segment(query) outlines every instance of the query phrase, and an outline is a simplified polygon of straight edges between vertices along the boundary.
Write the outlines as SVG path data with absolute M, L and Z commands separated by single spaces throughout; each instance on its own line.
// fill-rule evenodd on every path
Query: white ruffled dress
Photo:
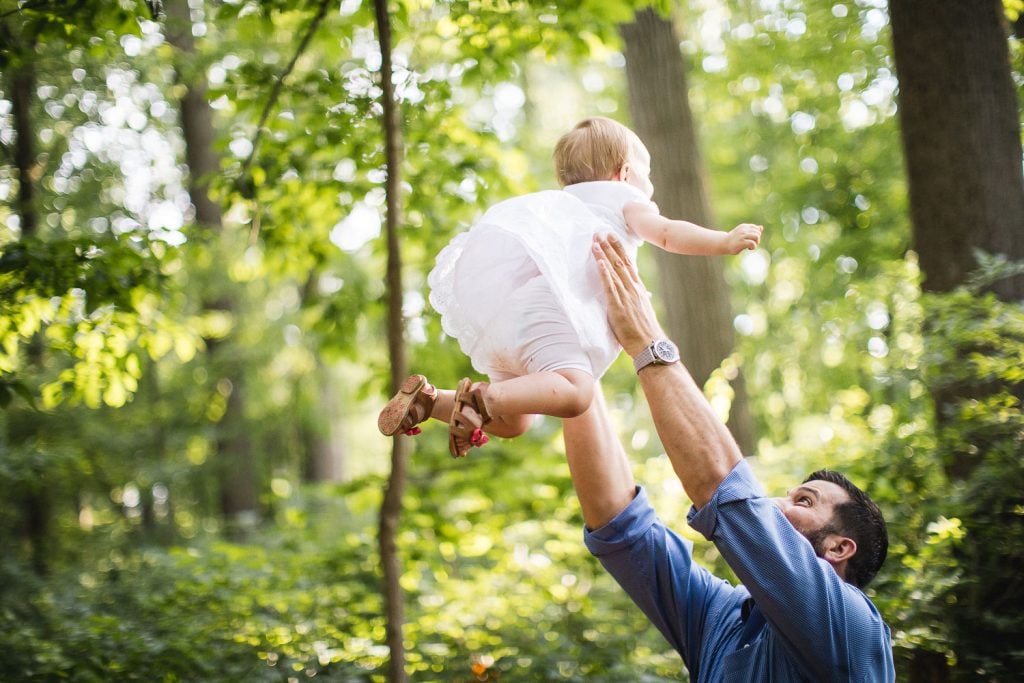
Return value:
M 431 306 L 440 313 L 444 332 L 457 339 L 478 372 L 490 375 L 497 365 L 488 354 L 503 341 L 489 338 L 495 334 L 507 334 L 508 326 L 495 322 L 515 321 L 517 298 L 512 295 L 539 276 L 575 330 L 595 378 L 601 377 L 621 351 L 607 323 L 605 297 L 591 249 L 593 234 L 615 233 L 634 262 L 641 239 L 627 228 L 622 211 L 627 202 L 650 202 L 641 190 L 620 181 L 594 181 L 567 186 L 563 190 L 543 191 L 509 199 L 492 206 L 468 231 L 460 234 L 440 252 L 428 279 Z

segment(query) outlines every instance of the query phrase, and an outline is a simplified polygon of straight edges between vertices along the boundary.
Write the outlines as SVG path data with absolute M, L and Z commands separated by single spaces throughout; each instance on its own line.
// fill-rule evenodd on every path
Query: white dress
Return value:
M 440 313 L 444 332 L 457 339 L 478 372 L 503 378 L 528 372 L 494 350 L 507 347 L 518 328 L 522 329 L 531 313 L 528 300 L 536 295 L 553 301 L 559 316 L 566 318 L 577 335 L 573 342 L 581 350 L 595 379 L 601 377 L 621 351 L 607 323 L 605 297 L 591 249 L 593 234 L 615 233 L 633 262 L 641 239 L 627 228 L 621 211 L 627 202 L 650 202 L 642 191 L 622 181 L 597 181 L 570 185 L 561 190 L 544 191 L 516 197 L 493 205 L 468 231 L 458 235 L 438 254 L 435 267 L 428 276 L 431 305 Z

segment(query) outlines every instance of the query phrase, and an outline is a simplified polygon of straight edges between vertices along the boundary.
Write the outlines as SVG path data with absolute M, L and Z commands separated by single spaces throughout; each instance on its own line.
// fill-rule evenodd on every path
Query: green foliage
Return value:
M 893 625 L 897 658 L 903 671 L 919 650 L 940 653 L 967 680 L 1007 680 L 1019 667 L 1019 654 L 1003 645 L 1014 641 L 1023 626 L 1011 605 L 1019 602 L 1012 570 L 1024 556 L 1019 536 L 1021 507 L 1020 484 L 1024 436 L 1021 408 L 1021 355 L 1024 312 L 1019 302 L 1005 304 L 979 290 L 1020 266 L 979 254 L 981 266 L 969 285 L 950 293 L 923 295 L 914 323 L 921 335 L 915 358 L 902 373 L 915 385 L 928 388 L 926 395 L 912 401 L 894 400 L 892 422 L 869 479 L 890 523 L 890 557 L 873 589 L 877 604 Z
M 128 147 L 161 129 L 159 118 L 143 119 L 147 129 L 140 132 L 123 120 L 111 119 L 103 97 L 111 89 L 123 104 L 152 97 L 154 106 L 164 102 L 151 91 L 131 87 L 130 71 L 111 57 L 121 40 L 137 40 L 141 30 L 134 11 L 141 11 L 141 3 L 69 3 L 25 2 L 5 18 L 5 31 L 17 26 L 18 41 L 4 44 L 33 72 L 37 98 L 28 104 L 32 122 L 27 130 L 15 130 L 8 109 L 4 119 L 5 132 L 34 136 L 33 145 L 42 160 L 30 172 L 48 171 L 39 178 L 16 177 L 10 161 L 0 172 L 4 194 L 15 194 L 14 183 L 33 182 L 34 202 L 18 210 L 32 212 L 38 230 L 36 235 L 21 235 L 22 219 L 11 206 L 0 206 L 0 380 L 0 402 L 9 407 L 12 390 L 34 406 L 51 409 L 65 401 L 84 402 L 91 407 L 124 405 L 136 391 L 145 355 L 155 359 L 173 351 L 184 360 L 194 355 L 201 342 L 186 312 L 172 310 L 168 302 L 182 299 L 168 294 L 167 275 L 177 261 L 177 252 L 157 235 L 141 228 L 146 219 L 133 210 L 118 161 Z M 121 128 L 115 149 L 104 148 L 102 129 L 111 134 Z
M 1016 642 L 1024 627 L 1024 619 L 1014 606 L 1024 600 L 1015 569 L 1024 559 L 1024 466 L 1024 305 L 1020 302 L 1003 302 L 980 290 L 999 278 L 1019 273 L 1024 263 L 1013 263 L 979 254 L 981 269 L 968 285 L 948 295 L 929 295 L 925 328 L 929 341 L 925 358 L 925 378 L 936 400 L 938 417 L 937 455 L 954 485 L 955 495 L 947 503 L 958 519 L 963 542 L 956 546 L 955 558 L 960 579 L 945 593 L 959 670 L 966 680 L 1005 680 L 1014 676 L 1024 662 L 1024 650 L 1006 644 Z
M 64 400 L 83 401 L 91 407 L 123 405 L 135 391 L 142 371 L 141 352 L 156 360 L 174 349 L 182 360 L 190 358 L 201 343 L 195 332 L 164 314 L 158 299 L 164 285 L 159 260 L 142 252 L 127 239 L 98 237 L 49 241 L 24 239 L 0 249 L 0 371 L 5 386 L 25 387 L 18 377 L 26 371 L 22 359 L 23 349 L 42 340 L 36 365 L 47 364 L 44 353 L 61 353 L 56 361 L 69 360 L 67 367 L 43 368 L 49 376 L 39 387 L 43 407 L 54 408 Z M 35 405 L 33 393 L 25 397 Z
M 120 680 L 283 680 L 299 674 L 340 681 L 384 680 L 383 618 L 373 529 L 381 482 L 371 477 L 338 490 L 277 488 L 276 525 L 262 530 L 259 543 L 239 545 L 208 538 L 181 549 L 133 548 L 112 543 L 113 535 L 91 539 L 89 557 L 74 569 L 43 583 L 11 563 L 4 565 L 4 597 L 20 595 L 0 612 L 1 676 L 22 679 L 62 677 L 77 681 Z M 443 437 L 430 439 L 412 474 L 408 514 L 399 539 L 406 562 L 402 582 L 408 597 L 406 634 L 411 675 L 422 681 L 471 681 L 477 673 L 528 680 L 677 680 L 679 662 L 583 548 L 577 510 L 571 500 L 564 464 L 547 439 L 528 448 L 543 447 L 547 455 L 530 457 L 531 469 L 522 471 L 523 445 L 509 452 L 499 444 L 470 468 L 446 458 Z M 496 477 L 513 478 L 517 486 L 496 489 L 488 484 Z
M 889 386 L 874 379 L 885 375 L 885 367 L 899 367 L 902 351 L 888 321 L 898 321 L 907 296 L 906 279 L 917 280 L 916 268 L 902 263 L 910 240 L 904 186 L 893 95 L 896 83 L 891 55 L 881 32 L 868 30 L 870 9 L 856 4 L 801 4 L 762 10 L 743 4 L 694 20 L 688 27 L 684 48 L 692 55 L 691 100 L 701 131 L 719 225 L 725 227 L 749 220 L 766 225 L 763 250 L 728 262 L 737 302 L 740 355 L 765 448 L 790 441 L 794 426 L 820 418 L 829 424 L 833 410 L 850 411 L 842 403 L 863 391 L 870 400 L 888 401 Z
M 47 43 L 67 49 L 86 43 L 95 36 L 108 32 L 120 34 L 138 33 L 136 17 L 149 12 L 142 0 L 78 0 L 74 3 L 63 0 L 3 0 L 0 4 L 0 34 L 4 39 L 0 44 L 0 70 L 20 66 L 26 59 L 32 61 L 32 53 L 36 44 Z
M 311 674 L 332 680 L 383 680 L 386 655 L 374 521 L 388 445 L 373 425 L 387 377 L 384 332 L 383 165 L 378 55 L 369 3 L 333 3 L 272 102 L 270 98 L 321 2 L 193 2 L 197 54 L 185 61 L 167 42 L 144 2 L 24 2 L 2 19 L 22 40 L 3 44 L 0 59 L 31 60 L 38 81 L 31 108 L 39 157 L 37 238 L 24 240 L 13 207 L 0 204 L 0 543 L 8 550 L 0 572 L 0 679 L 286 680 Z M 754 465 L 770 490 L 782 490 L 820 465 L 841 468 L 880 501 L 891 524 L 891 557 L 870 593 L 893 628 L 901 677 L 916 651 L 935 652 L 993 680 L 1019 668 L 1020 652 L 992 649 L 1021 633 L 1014 571 L 1021 561 L 1021 308 L 982 294 L 987 284 L 1014 266 L 987 257 L 968 291 L 923 296 L 909 234 L 894 105 L 894 73 L 881 3 L 701 3 L 681 15 L 691 88 L 720 226 L 753 219 L 766 225 L 764 250 L 729 261 L 740 347 L 706 388 L 713 397 L 728 397 L 734 367 L 743 367 L 761 440 Z M 410 669 L 416 680 L 677 680 L 681 663 L 582 548 L 578 515 L 552 419 L 512 444 L 494 443 L 464 463 L 447 460 L 444 427 L 432 424 L 417 441 L 401 534 Z M 621 117 L 623 84 L 616 26 L 645 2 L 391 2 L 404 145 L 402 245 L 411 364 L 447 386 L 473 371 L 427 305 L 425 277 L 441 247 L 493 201 L 551 185 L 550 145 L 559 128 L 596 111 Z M 172 65 L 188 78 L 207 76 L 221 171 L 205 181 L 224 210 L 223 230 L 215 234 L 191 225 L 176 109 L 181 93 Z M 626 362 L 615 365 L 603 381 L 616 424 L 661 514 L 683 533 L 686 507 Z M 221 438 L 244 431 L 264 518 L 245 543 L 223 541 Z M 346 449 L 347 486 L 302 486 L 318 437 Z M 20 180 L 8 157 L 0 167 L 0 194 L 11 199 Z M 697 543 L 698 560 L 729 576 L 710 544 Z M 7 101 L 0 102 L 0 140 L 8 147 L 13 127 Z M 235 391 L 246 399 L 240 422 L 224 423 Z

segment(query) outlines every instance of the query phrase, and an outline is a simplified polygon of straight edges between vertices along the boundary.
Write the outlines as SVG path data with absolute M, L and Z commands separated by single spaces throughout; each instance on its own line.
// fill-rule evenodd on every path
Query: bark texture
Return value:
M 18 194 L 14 203 L 20 220 L 21 237 L 26 238 L 36 237 L 38 222 L 38 213 L 35 196 L 35 184 L 38 165 L 35 148 L 35 131 L 31 115 L 31 102 L 35 95 L 35 75 L 34 66 L 30 54 L 10 70 L 7 79 L 7 91 L 12 104 L 12 115 L 16 135 L 14 143 L 14 160 L 18 175 Z
M 948 291 L 960 285 L 976 266 L 973 248 L 1018 259 L 1024 258 L 1024 178 L 1017 98 L 1011 76 L 1006 23 L 1001 0 L 933 2 L 929 0 L 891 0 L 890 11 L 899 86 L 899 113 L 906 158 L 914 242 L 925 277 L 923 286 L 930 291 Z M 1024 299 L 1024 275 L 998 282 L 993 289 L 1005 301 Z
M 391 29 L 386 0 L 375 0 L 374 5 L 382 63 L 380 74 L 387 171 L 386 187 L 386 229 L 388 253 L 386 279 L 388 295 L 388 343 L 391 366 L 391 393 L 396 392 L 407 374 L 407 362 L 404 336 L 402 264 L 398 230 L 402 222 L 401 189 L 402 137 L 397 104 L 392 81 Z M 401 561 L 396 540 L 401 518 L 410 446 L 409 440 L 396 436 L 393 440 L 391 468 L 380 512 L 379 539 L 384 578 L 384 592 L 386 608 L 386 638 L 390 653 L 389 664 L 389 680 L 395 683 L 406 681 L 404 641 L 404 598 L 400 583 Z

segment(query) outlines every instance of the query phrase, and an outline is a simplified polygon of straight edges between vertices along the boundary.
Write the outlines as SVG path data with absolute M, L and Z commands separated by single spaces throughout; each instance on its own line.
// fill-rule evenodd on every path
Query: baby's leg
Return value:
M 568 369 L 534 373 L 486 385 L 481 392 L 485 408 L 493 419 L 484 429 L 489 433 L 503 437 L 519 436 L 529 428 L 535 414 L 540 414 L 564 418 L 575 417 L 585 412 L 591 404 L 594 388 L 594 379 L 589 373 L 579 370 Z
M 539 372 L 485 384 L 481 391 L 484 407 L 493 420 L 483 429 L 493 435 L 508 438 L 519 436 L 529 429 L 536 413 L 557 417 L 575 417 L 586 411 L 592 401 L 594 381 L 590 373 L 580 370 L 567 369 L 557 371 Z M 454 406 L 454 390 L 440 390 L 430 416 L 444 422 L 449 422 Z
M 505 312 L 490 330 L 492 337 L 489 344 L 503 361 L 501 370 L 488 370 L 492 383 L 473 386 L 483 408 L 492 419 L 483 428 L 487 433 L 504 437 L 518 436 L 529 428 L 536 414 L 565 418 L 577 417 L 588 410 L 593 396 L 595 380 L 591 372 L 591 362 L 581 345 L 579 335 L 562 306 L 543 277 L 539 275 L 520 287 L 503 307 Z M 437 405 L 438 417 L 451 414 L 453 399 L 446 395 Z M 485 354 L 479 359 L 473 357 L 476 367 L 489 367 L 492 359 Z

